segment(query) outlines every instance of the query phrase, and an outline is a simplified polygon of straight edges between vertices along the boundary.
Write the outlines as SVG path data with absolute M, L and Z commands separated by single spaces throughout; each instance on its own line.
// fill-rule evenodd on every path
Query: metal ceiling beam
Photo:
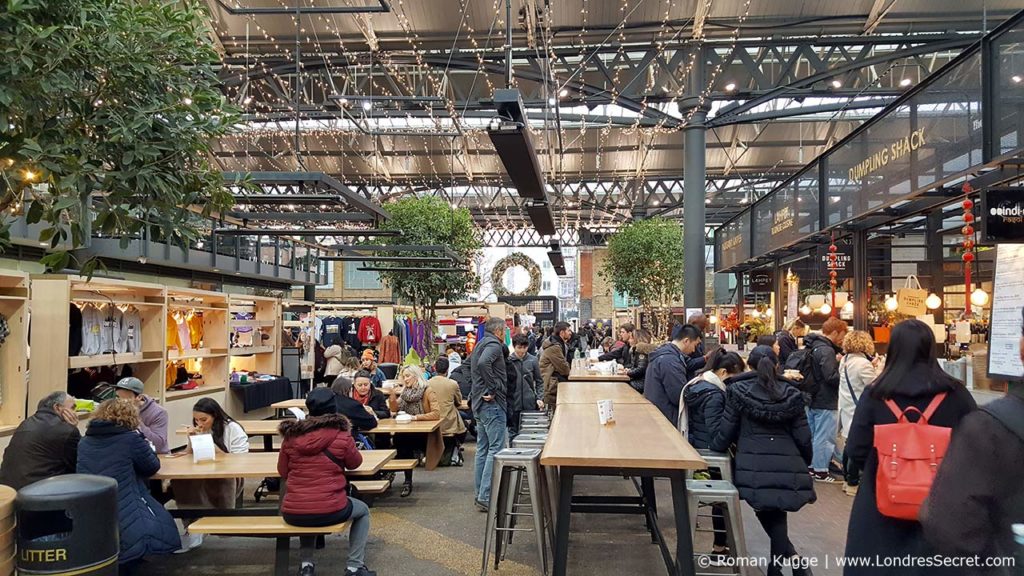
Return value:
M 260 185 L 266 185 L 313 184 L 337 193 L 352 207 L 378 219 L 384 220 L 389 218 L 389 214 L 375 204 L 361 197 L 349 188 L 336 179 L 321 172 L 223 172 L 224 181 L 232 182 L 247 178 L 254 183 Z
M 316 205 L 323 204 L 344 204 L 344 200 L 341 196 L 324 194 L 235 194 L 236 204 L 259 205 L 289 205 L 294 204 L 299 205 L 312 204 Z
M 322 256 L 318 257 L 319 260 L 328 261 L 355 262 L 388 262 L 411 263 L 451 263 L 454 261 L 449 257 L 427 257 L 413 256 L 409 257 L 399 256 L 379 256 L 370 255 L 366 256 Z
M 232 7 L 223 0 L 215 0 L 218 6 L 232 15 L 293 15 L 354 14 L 391 12 L 390 0 L 376 0 L 377 5 L 357 6 L 301 6 L 261 7 Z
M 387 231 L 371 229 L 308 229 L 310 228 L 291 230 L 263 228 L 219 228 L 214 230 L 212 234 L 223 236 L 301 236 L 305 237 L 326 236 L 345 236 L 349 237 L 366 236 L 400 236 L 402 231 Z
M 276 221 L 293 223 L 306 222 L 374 222 L 374 217 L 359 213 L 303 212 L 264 212 L 234 211 L 226 213 L 228 217 L 251 221 Z

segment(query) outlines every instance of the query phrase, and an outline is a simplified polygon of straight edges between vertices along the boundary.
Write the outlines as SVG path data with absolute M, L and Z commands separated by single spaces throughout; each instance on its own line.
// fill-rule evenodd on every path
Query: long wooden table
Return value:
M 569 376 L 569 381 L 594 382 L 628 382 L 629 378 L 628 375 L 620 374 L 614 374 L 610 375 L 606 374 L 599 374 L 588 372 L 571 372 Z
M 430 421 L 416 421 L 405 423 L 399 423 L 393 419 L 384 419 L 379 421 L 376 428 L 363 432 L 367 434 L 423 434 L 427 435 L 426 452 L 426 470 L 434 470 L 439 464 L 444 451 L 443 436 L 440 429 L 441 424 L 440 420 Z M 264 451 L 270 453 L 273 449 L 273 438 L 279 434 L 278 428 L 282 420 L 240 420 L 238 422 L 249 436 L 263 436 Z M 181 434 L 187 433 L 185 428 L 179 428 L 176 433 Z
M 600 400 L 612 400 L 615 405 L 624 404 L 649 404 L 649 401 L 642 396 L 626 383 L 614 381 L 601 381 L 599 382 L 564 382 L 559 384 L 557 401 L 558 409 L 564 404 L 590 404 L 595 405 Z
M 280 477 L 277 469 L 278 453 L 270 452 L 256 452 L 237 454 L 216 454 L 216 460 L 194 463 L 190 455 L 179 456 L 160 455 L 161 468 L 152 478 L 158 480 L 188 480 L 211 479 L 250 478 Z M 363 462 L 358 468 L 345 472 L 346 477 L 370 477 L 379 473 L 385 464 L 395 458 L 396 450 L 362 450 Z
M 614 422 L 601 426 L 595 401 L 589 398 L 580 403 L 562 400 L 563 390 L 573 388 L 564 384 L 559 387 L 559 401 L 541 458 L 541 465 L 558 467 L 559 487 L 558 509 L 556 514 L 553 576 L 566 576 L 571 513 L 612 513 L 645 515 L 653 541 L 659 545 L 670 576 L 694 576 L 695 570 L 686 488 L 686 471 L 706 468 L 704 460 L 657 409 L 629 387 L 617 388 L 608 384 L 619 396 L 614 402 Z M 575 476 L 640 477 L 640 497 L 588 495 L 572 496 Z M 657 503 L 653 480 L 656 476 L 670 479 L 677 536 L 675 559 L 664 541 L 657 520 Z M 603 393 L 583 390 L 578 397 Z M 581 388 L 596 385 L 577 383 Z

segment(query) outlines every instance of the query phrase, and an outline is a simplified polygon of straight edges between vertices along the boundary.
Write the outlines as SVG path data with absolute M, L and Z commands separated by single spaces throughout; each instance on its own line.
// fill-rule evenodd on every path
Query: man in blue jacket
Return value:
M 470 358 L 470 371 L 471 387 L 470 402 L 477 424 L 477 452 L 475 462 L 475 480 L 476 496 L 475 503 L 478 509 L 485 512 L 489 509 L 494 455 L 504 447 L 507 422 L 507 384 L 506 361 L 508 350 L 503 341 L 506 325 L 502 318 L 492 316 L 484 325 L 484 336 L 477 343 Z
M 683 387 L 693 376 L 687 357 L 694 352 L 701 340 L 701 332 L 692 324 L 676 325 L 672 333 L 672 341 L 661 346 L 650 354 L 648 368 L 645 377 L 644 396 L 661 411 L 675 428 L 678 423 L 678 414 L 679 398 Z

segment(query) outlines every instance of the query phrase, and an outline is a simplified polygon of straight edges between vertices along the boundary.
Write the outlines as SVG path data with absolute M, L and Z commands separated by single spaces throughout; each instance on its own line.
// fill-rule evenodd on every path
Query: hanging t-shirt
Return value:
M 254 327 L 244 326 L 246 327 L 238 327 L 235 329 L 236 335 L 236 346 L 241 347 L 248 347 L 254 345 Z M 235 320 L 251 320 L 255 319 L 254 314 L 246 312 L 242 312 L 235 314 Z
M 95 305 L 88 303 L 81 308 L 82 318 L 82 342 L 80 354 L 86 356 L 96 355 L 102 352 L 101 345 L 102 319 L 102 313 Z
M 128 353 L 138 353 L 142 352 L 142 321 L 140 313 L 134 306 L 131 306 L 124 312 L 122 320 L 120 347 L 119 352 Z
M 325 347 L 333 345 L 341 345 L 343 337 L 342 330 L 343 319 L 336 316 L 330 316 L 322 320 L 322 333 L 320 339 L 321 344 Z
M 103 353 L 116 352 L 121 345 L 119 343 L 121 338 L 123 313 L 114 304 L 106 304 L 101 311 L 100 351 Z
M 203 316 L 201 312 L 193 312 L 187 314 L 186 321 L 188 328 L 190 343 L 193 349 L 197 349 L 201 347 L 204 335 Z
M 178 336 L 184 350 L 191 350 L 193 349 L 189 327 L 186 315 L 180 315 L 177 319 L 177 326 Z

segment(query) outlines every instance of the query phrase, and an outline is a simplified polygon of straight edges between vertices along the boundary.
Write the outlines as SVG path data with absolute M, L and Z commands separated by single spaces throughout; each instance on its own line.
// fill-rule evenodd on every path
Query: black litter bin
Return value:
M 15 505 L 17 517 L 17 567 L 19 574 L 24 576 L 74 573 L 85 576 L 116 576 L 118 571 L 119 534 L 117 500 L 117 482 L 111 478 L 91 475 L 73 474 L 46 479 L 25 487 L 18 492 Z

